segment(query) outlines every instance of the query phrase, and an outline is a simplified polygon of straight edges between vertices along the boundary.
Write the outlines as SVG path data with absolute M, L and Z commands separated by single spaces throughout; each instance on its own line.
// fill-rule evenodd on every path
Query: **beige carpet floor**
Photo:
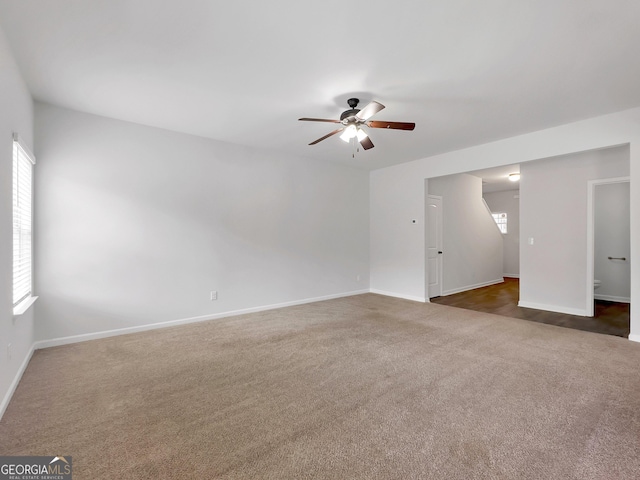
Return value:
M 0 424 L 0 455 L 69 455 L 73 457 L 74 479 L 493 479 L 640 479 L 640 344 L 619 338 L 431 304 L 424 304 L 370 294 L 41 350 L 35 353 Z

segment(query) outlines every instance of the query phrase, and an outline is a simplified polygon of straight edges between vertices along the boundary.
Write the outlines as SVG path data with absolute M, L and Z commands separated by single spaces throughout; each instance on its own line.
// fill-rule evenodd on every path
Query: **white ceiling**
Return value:
M 514 173 L 520 173 L 520 167 L 518 164 L 510 165 L 467 172 L 482 179 L 482 189 L 483 193 L 487 193 L 512 190 L 519 190 L 519 181 L 514 182 L 509 179 L 509 176 Z
M 297 0 L 227 2 L 207 0 L 0 0 L 0 22 L 34 98 L 69 108 L 250 146 L 270 149 L 368 168 L 382 167 L 640 105 L 640 3 L 636 0 L 483 0 L 390 0 L 305 2 Z M 332 130 L 333 124 L 298 122 L 299 116 L 338 118 L 350 96 L 382 102 L 387 107 L 373 119 L 416 122 L 415 132 L 370 130 L 375 148 L 351 158 L 351 149 L 336 136 L 310 147 L 306 144 Z

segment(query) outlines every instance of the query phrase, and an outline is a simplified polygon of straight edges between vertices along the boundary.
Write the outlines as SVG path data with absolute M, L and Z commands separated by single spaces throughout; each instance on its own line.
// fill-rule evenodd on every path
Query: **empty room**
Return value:
M 0 478 L 61 479 L 321 479 L 627 479 L 640 477 L 640 245 L 640 64 L 635 60 L 640 39 L 640 4 L 631 1 L 449 2 L 273 2 L 0 0 Z M 483 197 L 483 179 L 472 172 L 501 172 L 504 181 L 518 165 L 517 210 L 509 210 L 510 225 L 500 227 Z M 442 303 L 456 295 L 511 283 L 518 276 L 518 289 L 510 312 L 476 311 Z M 627 316 L 619 330 L 591 328 L 601 300 L 625 304 Z M 622 235 L 599 224 L 616 216 L 626 221 Z M 598 200 L 609 190 L 605 210 Z

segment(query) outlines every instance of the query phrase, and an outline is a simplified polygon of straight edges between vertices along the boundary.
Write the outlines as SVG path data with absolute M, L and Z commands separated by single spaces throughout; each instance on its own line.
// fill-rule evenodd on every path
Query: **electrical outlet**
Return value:
M 359 283 L 361 280 L 361 275 L 358 274 L 356 277 L 356 279 Z
M 210 294 L 210 300 L 212 301 L 217 300 L 218 292 L 216 291 L 211 291 Z

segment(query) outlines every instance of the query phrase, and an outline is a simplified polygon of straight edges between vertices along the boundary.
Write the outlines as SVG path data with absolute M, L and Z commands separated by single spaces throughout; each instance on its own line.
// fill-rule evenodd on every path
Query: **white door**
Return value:
M 426 234 L 427 242 L 427 265 L 428 287 L 428 295 L 430 299 L 442 295 L 442 266 L 443 262 L 442 241 L 442 197 L 433 195 L 428 195 L 427 200 L 427 230 Z

